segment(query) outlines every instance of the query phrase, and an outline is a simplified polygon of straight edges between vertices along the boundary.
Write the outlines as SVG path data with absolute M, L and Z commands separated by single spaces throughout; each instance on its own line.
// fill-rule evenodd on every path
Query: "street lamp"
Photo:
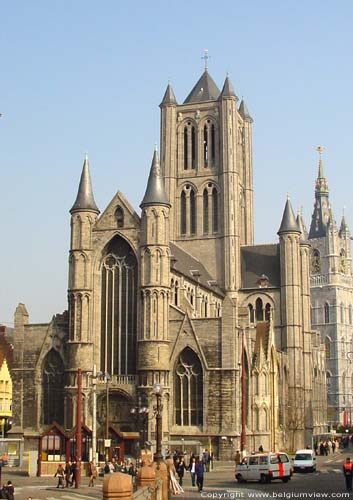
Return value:
M 156 404 L 154 407 L 154 412 L 156 420 L 156 452 L 153 459 L 157 462 L 158 468 L 163 458 L 162 453 L 162 414 L 163 406 L 161 401 L 162 399 L 162 387 L 160 383 L 156 383 L 153 387 L 153 391 L 156 397 Z
M 146 428 L 146 421 L 148 417 L 149 412 L 149 408 L 145 406 L 138 406 L 131 408 L 130 413 L 130 414 L 136 418 L 136 423 L 138 431 L 140 432 L 140 421 L 141 419 L 142 427 L 142 431 L 140 437 L 140 442 L 139 444 L 141 449 L 144 448 L 146 439 L 146 434 L 145 436 Z
M 112 379 L 108 372 L 98 372 L 96 375 L 95 381 L 99 380 L 101 382 L 105 384 L 106 396 L 106 407 L 105 430 L 105 455 L 107 462 L 109 458 L 108 454 L 108 450 L 110 446 L 109 441 L 109 384 Z M 93 388 L 95 388 L 93 381 L 94 377 L 92 377 Z M 93 395 L 95 395 L 95 391 L 94 389 Z M 95 372 L 95 365 L 94 370 Z M 94 416 L 95 418 L 95 413 Z

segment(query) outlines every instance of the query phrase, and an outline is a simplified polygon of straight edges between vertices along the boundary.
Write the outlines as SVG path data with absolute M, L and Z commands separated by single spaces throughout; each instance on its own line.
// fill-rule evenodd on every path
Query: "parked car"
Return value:
M 314 450 L 308 449 L 304 449 L 300 450 L 297 450 L 293 459 L 293 464 L 294 472 L 311 472 L 316 471 L 316 459 Z
M 260 453 L 251 455 L 244 457 L 240 464 L 236 466 L 235 477 L 238 482 L 252 481 L 259 481 L 262 483 L 267 483 L 277 479 L 287 482 L 290 480 L 293 470 L 287 454 L 283 452 Z

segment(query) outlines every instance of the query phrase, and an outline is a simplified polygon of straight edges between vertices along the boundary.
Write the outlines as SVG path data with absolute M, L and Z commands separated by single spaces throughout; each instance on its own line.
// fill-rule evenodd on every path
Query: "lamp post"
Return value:
M 247 405 L 246 396 L 246 389 L 245 366 L 245 355 L 244 334 L 244 329 L 241 330 L 242 335 L 241 354 L 241 427 L 240 448 L 243 455 L 246 448 L 246 403 Z
M 93 415 L 92 426 L 92 460 L 95 465 L 96 463 L 96 457 L 97 451 L 96 453 L 97 445 L 97 435 L 96 431 L 97 427 L 97 404 L 96 393 L 97 377 L 96 366 L 94 363 L 93 367 L 92 378 L 92 399 L 93 407 L 92 411 Z
M 155 416 L 156 420 L 156 452 L 153 459 L 157 462 L 158 468 L 163 458 L 162 453 L 162 414 L 163 406 L 161 401 L 162 399 L 162 387 L 160 383 L 156 383 L 153 387 L 153 391 L 156 397 L 156 404 L 154 407 Z
M 140 402 L 139 405 L 130 409 L 130 414 L 136 418 L 136 425 L 139 432 L 140 432 L 140 421 L 141 419 L 142 428 L 140 436 L 140 441 L 139 443 L 140 449 L 144 448 L 146 439 L 145 433 L 146 429 L 146 420 L 148 417 L 149 412 L 149 408 L 145 406 L 140 406 Z
M 106 461 L 110 460 L 109 459 L 109 451 L 108 451 L 110 446 L 109 443 L 109 384 L 111 380 L 110 374 L 106 371 L 103 375 L 103 380 L 106 385 L 106 410 L 105 431 L 105 453 Z

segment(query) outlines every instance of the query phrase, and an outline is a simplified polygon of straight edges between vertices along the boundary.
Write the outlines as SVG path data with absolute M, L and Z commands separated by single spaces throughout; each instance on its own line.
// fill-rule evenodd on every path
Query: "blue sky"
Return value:
M 306 224 L 310 225 L 318 160 L 315 146 L 325 145 L 324 168 L 329 182 L 331 202 L 338 224 L 344 207 L 348 224 L 353 227 L 352 166 L 353 78 L 352 49 L 353 3 L 349 1 L 308 0 L 284 1 L 138 1 L 44 0 L 22 1 L 0 2 L 0 132 L 1 239 L 0 252 L 0 321 L 10 326 L 18 301 L 26 304 L 32 322 L 47 322 L 52 315 L 66 309 L 67 267 L 70 231 L 69 211 L 75 199 L 84 156 L 88 151 L 96 203 L 102 211 L 119 189 L 137 210 L 143 196 L 155 142 L 159 142 L 159 105 L 170 78 L 178 101 L 182 102 L 203 71 L 202 50 L 209 48 L 209 71 L 220 88 L 228 71 L 237 95 L 245 98 L 254 121 L 253 144 L 255 200 L 255 239 L 257 243 L 276 241 L 287 192 L 295 209 L 302 206 Z

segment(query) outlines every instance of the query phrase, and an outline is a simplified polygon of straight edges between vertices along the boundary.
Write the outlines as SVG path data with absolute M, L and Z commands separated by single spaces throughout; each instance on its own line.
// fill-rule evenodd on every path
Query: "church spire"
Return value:
M 318 175 L 315 184 L 315 199 L 314 208 L 312 216 L 312 220 L 309 233 L 309 239 L 316 238 L 320 238 L 326 236 L 326 231 L 329 220 L 332 224 L 334 220 L 332 211 L 329 200 L 329 191 L 327 179 L 324 175 L 322 156 L 324 149 L 323 145 L 316 148 L 319 154 L 319 160 Z
M 237 98 L 231 81 L 228 74 L 227 74 L 223 87 L 221 94 L 221 97 L 233 97 Z
M 239 107 L 239 113 L 245 121 L 249 121 L 253 122 L 251 115 L 250 115 L 246 104 L 244 99 L 243 97 Z
M 160 164 L 157 147 L 156 145 L 152 161 L 150 173 L 145 194 L 140 206 L 142 208 L 147 205 L 166 205 L 170 206 L 165 190 L 163 177 L 162 177 Z
M 94 198 L 91 181 L 89 167 L 88 156 L 86 152 L 81 177 L 77 196 L 75 202 L 70 211 L 71 214 L 77 211 L 91 211 L 99 214 L 99 210 L 96 205 Z

